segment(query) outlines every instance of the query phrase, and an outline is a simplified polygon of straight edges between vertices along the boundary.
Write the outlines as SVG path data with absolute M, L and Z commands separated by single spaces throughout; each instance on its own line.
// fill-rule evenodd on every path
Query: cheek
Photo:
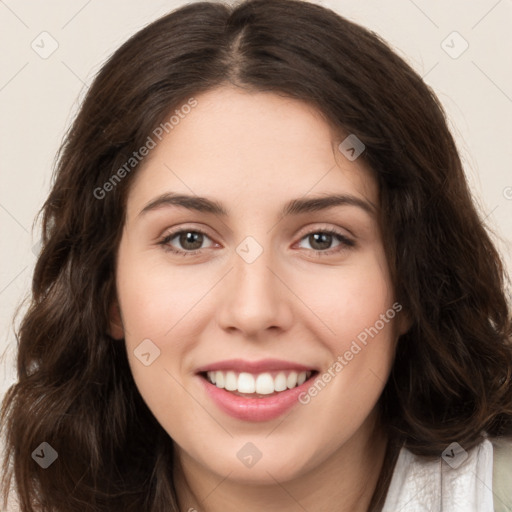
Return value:
M 179 383 L 184 354 L 193 346 L 197 337 L 196 325 L 189 321 L 188 313 L 197 307 L 198 297 L 204 294 L 204 286 L 197 285 L 197 280 L 178 269 L 173 271 L 169 266 L 165 267 L 160 263 L 156 264 L 147 259 L 133 256 L 127 251 L 121 252 L 118 262 L 117 285 L 118 297 L 122 313 L 126 347 L 130 368 L 138 390 L 146 404 L 161 424 L 166 424 L 172 403 L 172 410 L 183 410 L 191 398 Z
M 363 272 L 355 269 L 331 286 L 337 286 L 337 291 L 322 302 L 318 302 L 319 310 L 325 306 L 323 319 L 333 331 L 319 338 L 329 354 L 326 366 L 300 400 L 304 407 L 310 432 L 319 432 L 324 442 L 316 438 L 314 461 L 318 463 L 329 456 L 362 429 L 372 428 L 367 421 L 372 414 L 385 386 L 394 357 L 395 325 L 398 310 L 393 305 L 389 281 L 376 265 L 368 265 Z M 336 306 L 332 308 L 333 301 Z
M 316 320 L 308 328 L 318 333 L 318 339 L 330 355 L 330 361 L 326 361 L 327 369 L 319 378 L 323 380 L 312 393 L 312 400 L 317 392 L 332 402 L 334 409 L 339 406 L 338 414 L 345 416 L 347 404 L 354 403 L 363 416 L 368 413 L 382 391 L 393 362 L 395 342 L 397 334 L 396 323 L 401 306 L 393 302 L 393 288 L 382 251 L 370 254 L 364 255 L 353 264 L 334 269 L 331 275 L 319 274 L 306 278 L 303 282 L 302 295 L 308 290 L 308 305 L 315 315 Z M 326 393 L 324 388 L 330 388 Z M 352 413 L 357 416 L 355 409 Z
M 117 292 L 122 316 L 126 349 L 133 376 L 142 395 L 146 398 L 157 399 L 162 396 L 162 387 L 173 388 L 173 380 L 165 370 L 175 372 L 169 365 L 169 361 L 166 357 L 170 347 L 164 343 L 181 326 L 180 319 L 186 318 L 186 313 L 195 297 L 194 289 L 182 282 L 179 272 L 171 272 L 169 268 L 165 269 L 161 263 L 156 263 L 142 253 L 135 253 L 128 244 L 121 244 L 117 264 Z M 171 348 L 174 355 L 178 354 L 185 341 L 178 337 L 173 337 L 177 341 Z
M 198 277 L 198 272 L 184 266 L 173 268 L 160 258 L 158 262 L 152 262 L 150 258 L 146 259 L 133 257 L 127 252 L 119 255 L 117 289 L 128 343 L 135 343 L 140 337 L 154 339 L 157 343 L 169 335 L 171 331 L 179 327 L 190 311 L 200 309 L 200 299 L 208 289 L 209 280 L 207 275 L 202 278 Z
M 393 289 L 383 253 L 379 251 L 373 253 L 367 252 L 349 264 L 332 269 L 332 272 L 317 272 L 313 275 L 305 275 L 302 281 L 300 294 L 307 299 L 307 304 L 315 315 L 327 329 L 329 335 L 324 338 L 336 353 L 344 350 L 347 343 L 372 326 L 379 320 L 381 315 L 391 308 L 393 303 Z M 389 330 L 387 322 L 385 330 L 387 335 Z

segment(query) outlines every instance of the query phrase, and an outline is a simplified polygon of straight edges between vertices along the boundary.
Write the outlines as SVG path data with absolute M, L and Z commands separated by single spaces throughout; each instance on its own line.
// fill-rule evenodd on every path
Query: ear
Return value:
M 405 334 L 411 327 L 413 323 L 412 319 L 408 311 L 403 309 L 399 312 L 397 320 L 397 331 L 399 336 Z
M 117 300 L 115 300 L 111 305 L 109 309 L 109 327 L 108 334 L 113 338 L 118 340 L 123 339 L 125 334 L 120 310 Z

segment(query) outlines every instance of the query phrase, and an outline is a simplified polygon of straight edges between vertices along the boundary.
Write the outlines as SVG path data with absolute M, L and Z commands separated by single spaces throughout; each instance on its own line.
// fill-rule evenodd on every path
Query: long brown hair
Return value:
M 17 383 L 10 388 L 3 402 L 2 417 L 7 449 L 4 464 L 4 492 L 14 479 L 22 511 L 178 511 L 171 471 L 173 454 L 172 441 L 139 396 L 129 368 L 124 345 L 108 336 L 109 310 L 115 296 L 115 258 L 124 221 L 126 195 L 138 166 L 126 173 L 103 198 L 94 193 L 112 178 L 155 129 L 192 96 L 229 82 L 252 91 L 271 91 L 311 103 L 335 127 L 356 136 L 367 146 L 363 156 L 379 182 L 382 230 L 397 299 L 413 321 L 410 330 L 399 339 L 394 367 L 381 399 L 382 420 L 395 442 L 420 455 L 437 456 L 454 440 L 468 450 L 481 441 L 483 435 L 512 435 L 512 359 L 510 315 L 504 292 L 504 269 L 471 199 L 457 150 L 438 100 L 421 78 L 376 35 L 320 6 L 295 0 L 252 0 L 234 7 L 208 2 L 189 4 L 147 26 L 115 52 L 95 79 L 62 146 L 51 192 L 42 209 L 43 241 L 33 278 L 31 304 L 18 329 Z M 58 453 L 58 462 L 43 470 L 30 455 L 41 442 L 48 442 Z

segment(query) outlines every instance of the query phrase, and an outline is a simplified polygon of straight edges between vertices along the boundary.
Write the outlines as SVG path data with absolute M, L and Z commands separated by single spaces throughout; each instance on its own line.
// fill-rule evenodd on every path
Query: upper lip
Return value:
M 232 371 L 252 373 L 254 374 L 282 370 L 315 371 L 316 368 L 289 361 L 274 359 L 266 359 L 255 361 L 251 361 L 240 359 L 232 359 L 228 360 L 220 361 L 205 365 L 197 369 L 197 373 L 200 373 L 212 371 Z

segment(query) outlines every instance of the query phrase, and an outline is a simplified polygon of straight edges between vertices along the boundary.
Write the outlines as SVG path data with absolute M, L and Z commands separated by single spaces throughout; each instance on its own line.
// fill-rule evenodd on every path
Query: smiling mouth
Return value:
M 265 398 L 277 395 L 286 391 L 297 387 L 314 378 L 319 373 L 316 371 L 293 371 L 288 370 L 265 372 L 255 374 L 246 372 L 237 372 L 231 371 L 215 371 L 201 372 L 199 375 L 210 383 L 218 388 L 223 389 L 237 396 L 249 398 Z

